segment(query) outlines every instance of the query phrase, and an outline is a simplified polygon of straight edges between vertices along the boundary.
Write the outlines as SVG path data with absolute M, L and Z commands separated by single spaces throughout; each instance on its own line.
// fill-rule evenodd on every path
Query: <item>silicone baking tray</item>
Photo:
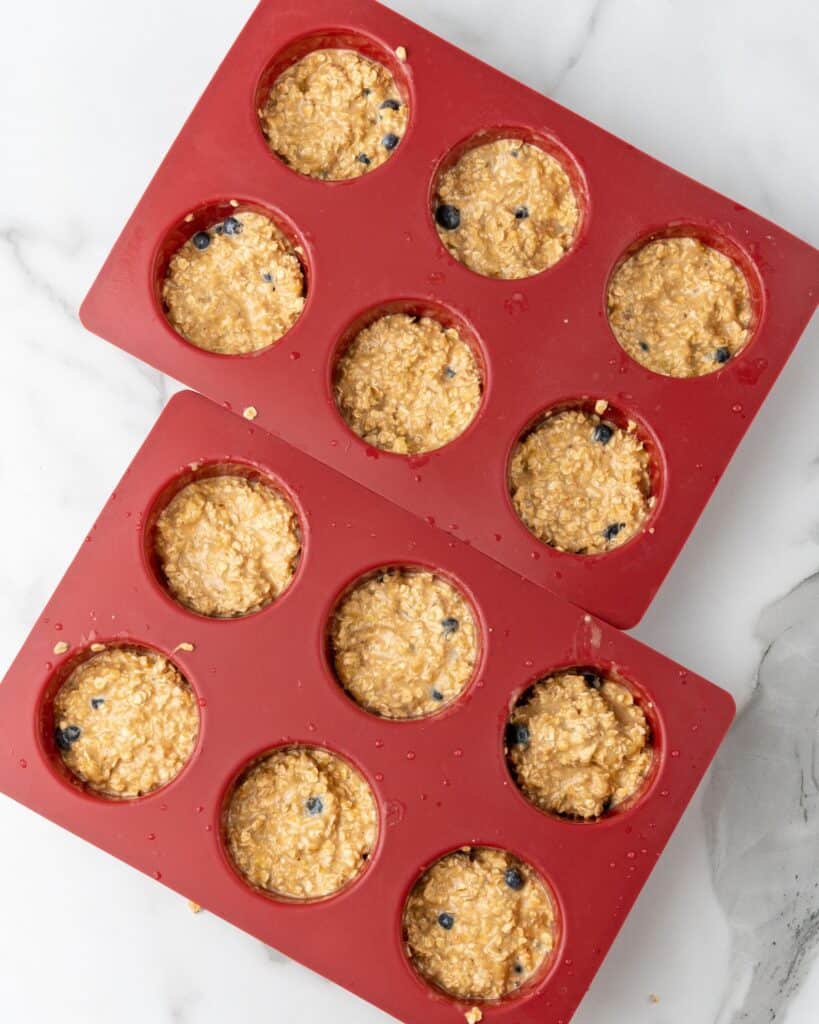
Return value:
M 539 583 L 621 627 L 633 626 L 645 611 L 817 304 L 819 253 L 774 225 L 662 164 L 370 0 L 264 0 L 231 50 L 140 202 L 84 303 L 80 316 L 89 329 L 235 410 L 255 406 L 260 425 Z M 654 455 L 657 504 L 641 535 L 611 553 L 589 557 L 560 553 L 536 540 L 517 518 L 508 495 L 506 466 L 517 438 L 546 410 L 566 403 L 608 400 L 614 418 L 634 420 Z M 430 312 L 461 326 L 478 350 L 485 372 L 485 396 L 477 419 L 459 439 L 433 454 L 413 459 L 374 451 L 349 430 L 335 407 L 331 384 L 333 365 L 349 330 L 378 312 L 396 310 Z M 437 170 L 464 147 L 505 132 L 541 143 L 564 163 L 579 194 L 584 215 L 574 249 L 552 269 L 523 281 L 497 281 L 478 276 L 447 255 L 432 224 L 431 200 Z M 732 256 L 745 271 L 754 300 L 754 334 L 742 355 L 704 379 L 678 380 L 653 374 L 628 358 L 611 333 L 605 311 L 606 282 L 622 257 L 647 237 L 690 231 Z M 277 345 L 255 356 L 229 357 L 205 353 L 184 341 L 166 322 L 158 294 L 170 253 L 196 231 L 226 216 L 229 200 L 270 214 L 302 247 L 310 294 L 302 317 Z M 354 47 L 388 66 L 410 103 L 410 123 L 400 146 L 382 168 L 353 181 L 333 183 L 304 178 L 270 153 L 258 125 L 256 107 L 276 73 L 312 48 L 324 45 Z
M 184 393 L 173 399 L 109 501 L 0 687 L 0 790 L 409 1023 L 455 1024 L 469 1007 L 430 988 L 406 961 L 401 931 L 402 903 L 422 870 L 444 853 L 473 842 L 506 848 L 533 865 L 551 888 L 559 913 L 559 942 L 544 974 L 512 1000 L 482 1007 L 487 1022 L 568 1021 L 677 823 L 731 720 L 734 708 L 730 695 L 414 516 L 200 396 Z M 319 745 L 342 755 L 359 768 L 374 790 L 381 836 L 363 875 L 341 894 L 316 904 L 279 902 L 248 887 L 225 858 L 220 827 L 224 797 L 243 766 L 262 751 L 293 742 Z M 326 651 L 326 623 L 337 599 L 353 580 L 384 565 L 427 566 L 453 580 L 473 603 L 482 649 L 473 680 L 459 700 L 434 718 L 396 723 L 367 714 L 347 697 L 331 674 Z M 185 769 L 165 788 L 138 801 L 114 802 L 90 795 L 64 773 L 54 745 L 50 700 L 56 688 L 92 644 L 139 643 L 160 651 L 177 663 L 197 694 L 203 723 L 197 748 Z M 645 790 L 630 805 L 593 824 L 581 824 L 544 816 L 522 797 L 507 770 L 503 746 L 506 717 L 516 698 L 538 677 L 571 665 L 597 666 L 629 684 L 651 720 L 656 756 Z M 214 621 L 189 612 L 170 598 L 154 574 L 150 553 L 154 515 L 181 484 L 216 467 L 237 466 L 268 479 L 290 496 L 302 521 L 303 555 L 296 578 L 280 601 L 246 618 Z

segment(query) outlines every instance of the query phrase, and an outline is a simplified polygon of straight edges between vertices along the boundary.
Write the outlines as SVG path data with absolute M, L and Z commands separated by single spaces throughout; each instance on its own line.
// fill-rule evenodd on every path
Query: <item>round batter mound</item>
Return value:
M 693 237 L 663 238 L 648 243 L 622 264 L 613 277 L 608 290 L 608 313 L 611 326 L 619 343 L 632 358 L 656 373 L 681 378 L 696 377 L 714 372 L 736 355 L 747 341 L 752 317 L 751 295 L 745 275 L 728 257 Z
M 477 633 L 473 615 L 464 597 L 447 581 L 427 571 L 389 570 L 362 581 L 343 599 L 332 619 L 330 641 L 335 672 L 344 689 L 365 709 L 386 718 L 414 718 L 435 713 L 456 699 L 470 680 L 477 657 Z
M 512 712 L 507 730 L 507 757 L 518 784 L 527 798 L 544 811 L 575 818 L 592 819 L 617 806 L 637 792 L 643 784 L 652 762 L 651 735 L 647 719 L 628 689 L 591 671 L 577 669 L 559 673 L 536 684 L 525 701 Z
M 182 770 L 193 750 L 199 731 L 198 707 L 190 686 L 169 660 L 150 650 L 133 647 L 118 647 L 106 649 L 78 665 L 59 690 L 54 701 L 55 742 L 62 760 L 68 769 L 90 789 L 109 798 L 136 798 L 152 792 L 167 784 Z
M 258 351 L 274 344 L 291 328 L 303 310 L 306 290 L 302 265 L 290 242 L 271 220 L 261 214 L 244 211 L 231 216 L 207 230 L 197 232 L 171 258 L 162 290 L 162 297 L 168 320 L 181 336 L 196 346 L 212 352 L 233 355 Z
M 554 911 L 549 894 L 532 868 L 505 851 L 473 846 L 448 855 L 431 867 L 415 885 L 404 910 L 404 931 L 409 957 L 420 973 L 435 986 L 458 998 L 479 1001 L 498 999 L 517 991 L 541 966 L 554 946 Z
M 572 244 L 579 219 L 578 203 L 567 174 L 559 162 L 539 147 L 513 139 L 503 139 L 468 150 L 439 180 L 434 211 L 438 234 L 450 253 L 469 268 L 487 277 L 506 279 L 526 278 L 543 271 L 560 260 Z
M 182 488 L 159 515 L 155 532 L 155 549 L 160 569 L 170 592 L 181 604 L 203 615 L 221 617 L 243 615 L 262 608 L 280 595 L 291 582 L 298 563 L 301 547 L 298 518 L 289 501 L 264 483 L 236 474 L 201 479 Z
M 225 835 L 231 857 L 241 874 L 253 885 L 274 894 L 295 899 L 312 900 L 328 896 L 350 883 L 364 867 L 377 840 L 377 812 L 371 789 L 361 775 L 340 758 L 315 747 L 281 748 L 249 768 L 234 790 L 225 817 Z
M 441 448 L 461 434 L 473 419 L 479 407 L 482 388 L 481 375 L 473 351 L 454 328 L 445 328 L 433 318 L 394 314 L 381 317 L 358 334 L 339 360 L 335 381 L 336 402 L 344 418 L 353 431 L 374 447 L 399 454 L 416 454 Z
M 296 171 L 314 178 L 336 180 L 356 178 L 383 164 L 397 148 L 406 130 L 408 111 L 391 74 L 385 67 L 352 50 L 324 49 L 312 52 L 284 71 L 274 84 L 263 108 L 259 110 L 260 123 L 271 150 Z
M 623 544 L 638 532 L 653 506 L 650 477 L 650 457 L 634 430 L 625 430 L 593 413 L 580 410 L 567 410 L 550 415 L 518 444 L 513 454 L 510 470 L 510 491 L 515 509 L 526 526 L 540 540 L 560 550 L 580 554 L 595 554 L 610 550 Z

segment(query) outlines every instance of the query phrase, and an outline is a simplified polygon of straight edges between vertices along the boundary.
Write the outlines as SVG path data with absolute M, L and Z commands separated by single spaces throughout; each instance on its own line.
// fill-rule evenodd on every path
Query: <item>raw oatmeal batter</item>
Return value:
M 352 50 L 323 49 L 312 52 L 283 72 L 274 84 L 263 108 L 259 110 L 260 123 L 271 150 L 290 166 L 304 175 L 327 180 L 351 179 L 366 174 L 385 162 L 398 146 L 406 130 L 408 111 L 391 74 L 385 67 Z
M 225 834 L 230 854 L 238 869 L 252 885 L 278 895 L 306 901 L 328 896 L 351 882 L 361 872 L 375 845 L 377 834 L 377 813 L 371 790 L 361 775 L 341 759 L 324 750 L 312 747 L 292 747 L 275 751 L 250 768 L 234 789 L 225 818 Z
M 365 441 L 382 450 L 403 454 L 415 454 L 435 450 L 447 444 L 462 433 L 475 416 L 481 399 L 481 376 L 473 351 L 454 328 L 446 328 L 432 318 L 394 314 L 381 317 L 357 335 L 339 361 L 335 382 L 336 401 L 346 422 Z
M 745 276 L 736 264 L 722 253 L 691 237 L 676 237 L 656 240 L 645 245 L 621 265 L 613 277 L 608 291 L 608 316 L 617 340 L 631 357 L 654 372 L 674 377 L 696 377 L 714 372 L 737 354 L 747 341 L 752 315 L 750 291 Z
M 537 146 L 514 139 L 500 139 L 468 150 L 439 180 L 434 209 L 437 231 L 443 243 L 454 257 L 471 269 L 487 277 L 510 279 L 526 278 L 543 271 L 560 260 L 572 245 L 579 218 L 578 203 L 567 174 L 559 162 Z
M 62 760 L 69 770 L 95 792 L 109 797 L 134 798 L 153 792 L 173 779 L 185 765 L 194 747 L 199 732 L 199 716 L 196 700 L 188 683 L 166 658 L 150 650 L 133 647 L 113 647 L 94 655 L 76 667 L 57 693 L 54 702 L 55 741 Z
M 554 911 L 550 897 L 533 869 L 505 851 L 473 846 L 448 855 L 431 867 L 414 887 L 404 910 L 404 929 L 409 957 L 422 975 L 439 988 L 458 998 L 481 1001 L 498 999 L 516 991 L 537 971 L 554 946 Z
M 295 573 L 301 549 L 300 532 L 296 513 L 287 499 L 262 482 L 237 475 L 226 475 L 200 479 L 182 488 L 161 513 L 156 523 L 155 548 L 160 568 L 171 593 L 182 604 L 203 615 L 219 617 L 243 615 L 269 604 L 287 588 Z
M 212 352 L 231 355 L 258 351 L 274 344 L 291 328 L 303 310 L 306 290 L 302 265 L 290 242 L 271 220 L 261 214 L 243 211 L 229 217 L 205 231 L 196 232 L 171 258 L 162 290 L 162 297 L 168 320 L 180 335 L 196 346 Z
M 585 819 L 595 818 L 622 803 L 639 790 L 651 766 L 652 757 L 650 728 L 643 712 L 625 686 L 600 677 L 593 671 L 576 669 L 563 672 L 536 683 L 526 701 L 513 710 L 507 730 L 507 754 L 511 768 L 523 793 L 542 810 L 556 814 Z
M 387 718 L 412 718 L 435 713 L 457 698 L 471 678 L 477 657 L 477 637 L 473 615 L 463 596 L 447 581 L 427 571 L 389 570 L 361 582 L 343 599 L 332 620 L 330 643 L 337 677 L 348 693 L 365 709 Z
M 515 509 L 526 526 L 540 540 L 560 550 L 581 554 L 601 553 L 622 545 L 638 532 L 652 507 L 649 454 L 633 429 L 625 430 L 593 413 L 580 410 L 567 410 L 550 415 L 518 444 L 513 454 L 510 470 L 510 491 Z

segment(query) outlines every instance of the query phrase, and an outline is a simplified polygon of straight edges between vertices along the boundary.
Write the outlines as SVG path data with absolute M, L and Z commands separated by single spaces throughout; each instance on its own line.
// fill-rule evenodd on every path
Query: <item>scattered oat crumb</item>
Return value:
M 70 645 L 64 641 L 59 641 L 54 645 L 53 649 L 53 653 L 58 655 L 66 653 L 69 649 Z
M 649 1002 L 653 1004 L 658 1004 L 660 1001 L 660 997 L 653 993 L 649 995 Z
M 407 51 L 405 47 L 399 44 L 395 51 L 397 57 L 401 62 L 406 61 L 407 57 Z
M 237 200 L 233 199 L 232 198 L 229 202 L 230 206 L 234 208 L 238 208 L 240 204 Z
M 595 412 L 599 415 L 603 415 L 608 407 L 608 401 L 601 399 L 596 401 L 594 408 Z
M 194 219 L 195 215 L 193 213 L 189 213 L 184 219 L 185 224 L 186 223 L 191 223 Z
M 193 643 L 187 642 L 182 642 L 177 645 L 173 652 L 174 653 L 179 651 L 188 652 L 192 652 L 196 649 Z
M 243 415 L 245 419 L 249 420 L 253 420 L 257 417 L 258 413 L 256 407 L 252 406 L 247 406 L 243 411 Z
M 650 527 L 647 532 L 652 535 L 655 533 L 655 529 L 654 527 Z
M 197 914 L 201 913 L 202 909 L 201 905 L 191 900 L 188 900 L 187 903 L 188 908 L 193 914 Z
M 465 1013 L 467 1024 L 479 1024 L 479 1022 L 483 1020 L 483 1015 L 481 1009 L 474 1007 Z
M 96 653 L 102 652 L 105 648 L 105 645 L 101 643 L 91 643 L 90 648 L 91 652 Z

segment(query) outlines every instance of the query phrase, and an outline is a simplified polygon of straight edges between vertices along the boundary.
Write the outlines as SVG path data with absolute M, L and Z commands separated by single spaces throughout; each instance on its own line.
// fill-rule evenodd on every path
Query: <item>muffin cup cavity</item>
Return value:
M 292 220 L 283 213 L 254 201 L 231 198 L 207 202 L 188 212 L 166 230 L 154 253 L 152 279 L 155 310 L 172 338 L 192 348 L 206 358 L 233 359 L 255 358 L 274 348 L 299 321 L 307 309 L 311 294 L 311 270 L 306 240 Z M 250 325 L 243 330 L 252 336 L 232 349 L 228 332 L 219 348 L 206 338 L 208 311 L 201 305 L 204 284 L 182 280 L 177 282 L 179 289 L 192 288 L 197 301 L 184 312 L 205 336 L 186 336 L 169 306 L 165 292 L 176 261 L 192 246 L 191 257 L 209 254 L 214 238 L 220 243 L 229 239 L 239 246 L 243 240 L 243 214 L 253 215 L 258 226 L 262 217 L 275 229 L 272 237 L 281 239 L 281 247 L 266 254 L 283 262 L 277 269 L 259 256 L 258 266 L 238 266 L 236 278 L 252 273 L 254 277 L 241 280 L 246 289 L 255 289 L 252 300 L 258 308 Z M 254 323 L 258 332 L 271 317 L 281 324 L 262 343 L 253 340 Z M 279 313 L 267 308 L 273 300 L 282 304 Z M 246 294 L 239 305 L 246 306 Z M 227 297 L 228 308 L 233 300 Z
M 271 156 L 300 177 L 325 185 L 342 184 L 365 178 L 394 162 L 411 130 L 414 107 L 409 67 L 394 52 L 375 38 L 356 31 L 328 30 L 303 36 L 292 42 L 276 55 L 260 75 L 255 91 L 255 113 L 262 142 Z M 359 165 L 327 168 L 313 166 L 310 138 L 298 144 L 290 159 L 275 147 L 269 132 L 269 102 L 277 85 L 297 65 L 314 61 L 323 50 L 331 60 L 342 54 L 354 54 L 376 66 L 376 77 L 373 83 L 378 91 L 378 105 L 374 111 L 367 111 L 368 116 L 375 114 L 378 119 L 369 132 L 376 150 L 354 154 Z M 355 109 L 349 115 L 355 119 L 363 112 Z M 371 92 L 365 85 L 365 100 Z M 292 131 L 293 117 L 288 119 Z
M 206 462 L 191 465 L 165 484 L 153 499 L 143 529 L 143 558 L 150 575 L 168 599 L 188 614 L 214 621 L 234 621 L 261 613 L 276 606 L 285 599 L 297 582 L 304 562 L 306 541 L 305 515 L 294 495 L 284 484 L 261 468 L 244 462 Z M 256 556 L 248 555 L 247 567 L 260 575 L 257 582 L 264 592 L 263 599 L 246 607 L 206 609 L 196 601 L 192 601 L 176 586 L 172 585 L 163 564 L 158 535 L 159 520 L 191 484 L 235 479 L 262 488 L 265 495 L 272 495 L 277 510 L 287 511 L 291 516 L 286 535 L 282 535 L 280 542 L 289 544 L 288 566 L 278 590 L 271 579 L 268 586 L 264 585 L 269 566 L 260 567 Z M 169 525 L 168 534 L 173 534 L 173 526 Z M 242 572 L 240 568 L 237 578 L 239 582 Z M 215 571 L 214 580 L 221 574 Z
M 387 455 L 403 458 L 426 455 L 450 446 L 472 430 L 480 419 L 485 402 L 488 383 L 484 347 L 473 325 L 452 308 L 440 302 L 405 298 L 380 303 L 359 314 L 341 335 L 329 364 L 328 392 L 346 429 L 362 443 Z M 393 319 L 410 318 L 414 323 L 411 330 L 426 341 L 427 365 L 420 365 L 414 358 L 407 367 L 409 373 L 421 375 L 417 379 L 396 382 L 395 398 L 396 408 L 401 406 L 401 394 L 431 395 L 427 418 L 390 416 L 382 392 L 391 382 L 379 355 L 384 339 L 378 349 L 367 350 L 367 333 L 379 328 L 389 342 L 387 326 Z M 376 408 L 369 401 L 367 365 L 375 356 L 377 380 L 373 381 L 382 397 Z M 437 365 L 439 351 L 447 348 L 456 353 L 457 366 Z M 400 360 L 404 351 L 409 352 L 401 338 L 407 331 L 399 322 L 396 326 L 396 358 Z M 447 404 L 447 388 L 459 383 L 459 375 L 467 381 L 455 394 L 451 404 Z M 356 353 L 363 363 L 360 368 L 352 364 Z M 353 402 L 357 391 L 361 397 L 360 403 Z

